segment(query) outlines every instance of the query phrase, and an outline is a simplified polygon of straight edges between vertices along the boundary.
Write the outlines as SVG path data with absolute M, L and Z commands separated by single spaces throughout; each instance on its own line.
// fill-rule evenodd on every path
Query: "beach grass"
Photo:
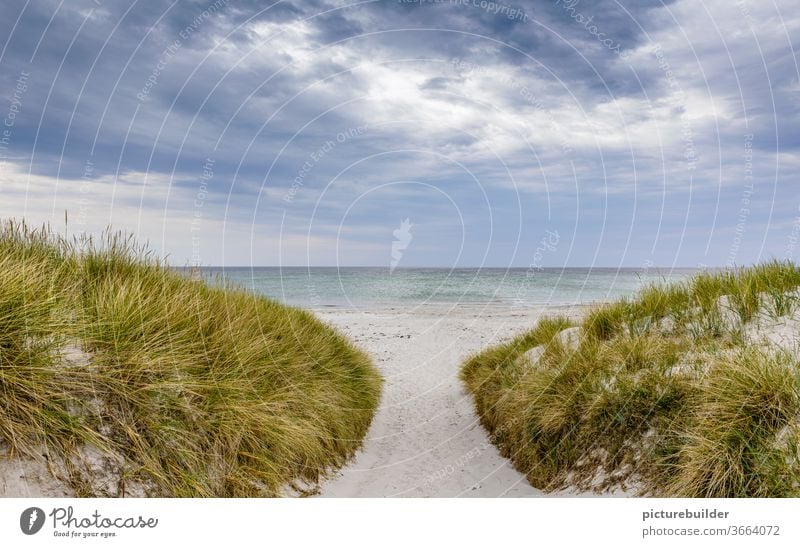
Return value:
M 758 266 L 698 274 L 688 281 L 643 287 L 634 297 L 596 306 L 582 317 L 577 340 L 566 346 L 556 326 L 567 327 L 567 320 L 552 316 L 512 341 L 487 349 L 467 359 L 460 375 L 474 398 L 478 415 L 498 446 L 536 487 L 549 491 L 562 489 L 608 491 L 629 489 L 640 495 L 711 497 L 800 496 L 800 371 L 796 343 L 784 347 L 761 342 L 757 332 L 795 317 L 800 270 L 794 263 L 774 261 Z
M 38 458 L 47 453 L 49 466 L 79 495 L 120 495 L 134 491 L 135 484 L 143 495 L 236 497 L 281 495 L 292 485 L 311 488 L 328 470 L 341 466 L 360 445 L 378 404 L 382 382 L 369 357 L 310 313 L 285 306 L 236 287 L 208 283 L 170 268 L 129 237 L 108 233 L 99 241 L 63 238 L 46 228 L 33 229 L 21 223 L 7 222 L 0 227 L 0 425 L 0 438 L 12 453 Z M 112 457 L 114 488 L 99 486 L 78 462 L 77 455 L 87 448 Z

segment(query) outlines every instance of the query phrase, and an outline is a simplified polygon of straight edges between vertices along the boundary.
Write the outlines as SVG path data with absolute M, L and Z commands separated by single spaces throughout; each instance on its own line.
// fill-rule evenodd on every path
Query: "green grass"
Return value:
M 687 282 L 644 287 L 636 296 L 589 309 L 580 324 L 581 334 L 577 347 L 565 347 L 554 335 L 570 324 L 563 318 L 551 317 L 517 338 L 472 356 L 462 366 L 461 377 L 473 396 L 478 414 L 492 439 L 537 488 L 552 490 L 567 487 L 609 489 L 635 482 L 640 494 L 680 496 L 800 496 L 800 461 L 798 454 L 800 414 L 800 364 L 788 353 L 752 344 L 743 332 L 758 317 L 778 318 L 795 312 L 800 269 L 792 263 L 772 262 L 754 267 L 728 271 L 702 273 Z M 535 366 L 519 356 L 538 345 L 543 350 Z
M 796 496 L 798 469 L 796 454 L 777 442 L 778 432 L 795 424 L 800 410 L 797 363 L 785 353 L 767 354 L 746 347 L 730 357 L 714 359 L 709 380 L 699 386 L 697 401 L 682 433 L 685 442 L 678 452 L 672 478 L 665 486 L 670 494 L 681 496 Z
M 367 430 L 379 399 L 381 380 L 368 357 L 308 312 L 287 307 L 235 287 L 213 287 L 172 270 L 129 238 L 108 234 L 99 244 L 89 240 L 69 241 L 45 229 L 32 230 L 22 224 L 4 223 L 0 231 L 0 433 L 13 451 L 37 457 L 44 449 L 66 462 L 72 487 L 81 495 L 101 495 L 83 473 L 69 465 L 77 449 L 88 444 L 102 452 L 124 455 L 119 480 L 147 484 L 151 496 L 274 496 L 296 483 L 314 484 L 326 471 L 342 465 L 358 447 Z

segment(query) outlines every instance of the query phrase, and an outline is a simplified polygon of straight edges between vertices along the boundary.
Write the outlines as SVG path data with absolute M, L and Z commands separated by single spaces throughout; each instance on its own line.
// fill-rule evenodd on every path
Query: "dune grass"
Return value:
M 568 347 L 556 334 L 570 323 L 555 316 L 542 321 L 526 334 L 470 357 L 462 367 L 461 377 L 474 398 L 479 417 L 500 449 L 539 489 L 552 490 L 567 488 L 606 490 L 634 485 L 639 494 L 679 496 L 800 496 L 800 367 L 793 349 L 759 345 L 745 334 L 755 323 L 778 320 L 795 312 L 800 269 L 791 263 L 777 261 L 738 270 L 702 273 L 687 282 L 646 286 L 634 297 L 594 307 L 581 320 L 579 342 Z
M 64 462 L 68 480 L 78 495 L 105 495 L 74 462 L 78 449 L 88 446 L 119 459 L 117 494 L 125 491 L 125 483 L 145 485 L 149 496 L 275 496 L 292 484 L 314 484 L 326 470 L 341 466 L 356 450 L 368 428 L 379 399 L 381 380 L 368 357 L 308 312 L 288 307 L 231 286 L 211 286 L 171 269 L 129 238 L 110 234 L 99 243 L 84 239 L 69 241 L 45 229 L 34 230 L 8 221 L 0 227 L 0 416 L 0 437 L 12 451 L 39 458 L 43 450 Z

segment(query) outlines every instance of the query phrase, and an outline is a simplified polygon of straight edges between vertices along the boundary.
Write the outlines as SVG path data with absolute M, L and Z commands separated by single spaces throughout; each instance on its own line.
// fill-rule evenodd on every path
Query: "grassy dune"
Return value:
M 368 357 L 311 315 L 233 287 L 213 287 L 175 272 L 128 238 L 110 234 L 98 245 L 89 240 L 69 241 L 46 230 L 32 230 L 20 224 L 5 223 L 0 230 L 0 437 L 9 452 L 40 459 L 46 453 L 49 467 L 79 495 L 119 495 L 136 491 L 141 494 L 167 496 L 278 496 L 290 483 L 312 484 L 328 469 L 342 465 L 361 443 L 378 403 L 381 381 Z M 102 460 L 104 480 L 95 478 L 98 457 Z M 82 456 L 95 453 L 93 470 Z
M 542 320 L 534 329 L 502 345 L 492 347 L 470 358 L 462 368 L 462 378 L 474 397 L 479 416 L 495 442 L 536 487 L 548 490 L 571 488 L 605 491 L 631 488 L 640 495 L 707 497 L 800 496 L 800 366 L 797 355 L 800 326 L 797 289 L 800 285 L 800 268 L 790 263 L 774 262 L 750 268 L 699 275 L 685 283 L 645 287 L 635 297 L 596 307 L 577 326 L 558 316 Z

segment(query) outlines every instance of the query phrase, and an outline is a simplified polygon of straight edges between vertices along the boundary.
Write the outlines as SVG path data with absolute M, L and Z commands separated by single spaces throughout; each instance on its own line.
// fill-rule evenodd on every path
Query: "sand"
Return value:
M 62 497 L 74 495 L 74 491 L 64 483 L 54 478 L 48 467 L 44 454 L 39 460 L 25 456 L 11 455 L 8 447 L 4 444 L 0 444 L 0 497 Z
M 372 355 L 385 380 L 382 402 L 361 450 L 351 462 L 321 484 L 320 495 L 330 497 L 526 497 L 542 495 L 491 444 L 475 413 L 472 400 L 458 378 L 460 365 L 468 355 L 531 328 L 546 309 L 503 309 L 460 306 L 456 308 L 417 308 L 413 310 L 320 311 L 319 316 L 348 336 L 358 345 Z M 581 310 L 560 308 L 559 313 L 577 316 Z

